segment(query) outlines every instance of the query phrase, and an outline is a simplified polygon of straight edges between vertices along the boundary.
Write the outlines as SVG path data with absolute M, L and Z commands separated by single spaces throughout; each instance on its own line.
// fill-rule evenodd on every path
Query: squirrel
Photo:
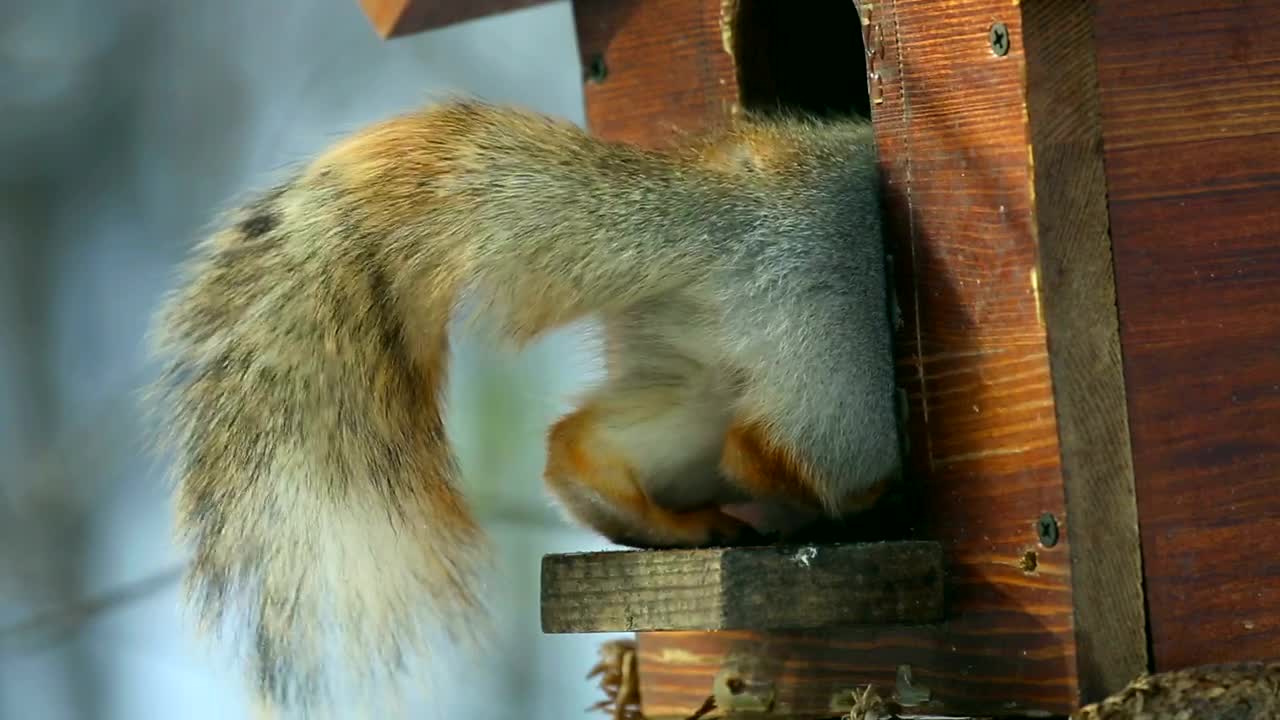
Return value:
M 356 679 L 397 671 L 408 652 L 422 648 L 421 623 L 432 620 L 456 640 L 471 640 L 484 597 L 477 584 L 486 544 L 455 486 L 457 470 L 441 414 L 451 317 L 464 298 L 517 346 L 573 321 L 598 316 L 604 332 L 605 380 L 549 430 L 545 485 L 572 517 L 617 543 L 638 548 L 688 548 L 761 542 L 761 532 L 730 507 L 771 500 L 837 518 L 870 507 L 900 473 L 885 249 L 881 232 L 878 165 L 872 130 L 865 120 L 743 116 L 657 151 L 604 141 L 567 121 L 475 100 L 453 99 L 366 126 L 337 140 L 271 188 L 232 210 L 223 225 L 200 243 L 158 314 L 152 339 L 162 364 L 152 395 L 174 463 L 178 528 L 194 550 L 186 584 L 191 602 L 209 624 L 240 619 L 258 693 L 279 706 L 305 706 L 323 694 L 331 669 L 322 656 L 333 640 Z

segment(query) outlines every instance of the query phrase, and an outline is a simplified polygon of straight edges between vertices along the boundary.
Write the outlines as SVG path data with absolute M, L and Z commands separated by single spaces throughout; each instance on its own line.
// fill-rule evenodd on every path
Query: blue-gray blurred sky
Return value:
M 354 1 L 250 0 L 3 0 L 0 4 L 0 719 L 249 718 L 249 707 L 235 666 L 195 636 L 171 576 L 185 555 L 171 540 L 170 500 L 162 469 L 145 454 L 135 392 L 147 372 L 142 339 L 157 300 L 174 280 L 174 267 L 220 209 L 345 132 L 443 93 L 463 93 L 522 105 L 582 122 L 581 89 L 570 7 L 565 1 L 389 42 L 377 38 Z M 562 523 L 539 485 L 545 427 L 596 369 L 583 344 L 569 331 L 512 357 L 466 337 L 457 344 L 449 420 L 459 449 L 468 491 L 495 540 L 499 562 L 490 588 L 501 642 L 483 666 L 445 662 L 413 718 L 572 718 L 597 697 L 583 676 L 602 637 L 542 637 L 537 626 L 538 559 L 543 552 L 600 547 L 600 539 Z

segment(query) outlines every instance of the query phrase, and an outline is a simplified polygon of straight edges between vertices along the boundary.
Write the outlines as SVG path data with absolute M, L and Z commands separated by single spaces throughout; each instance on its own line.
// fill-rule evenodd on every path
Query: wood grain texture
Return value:
M 734 63 L 721 32 L 722 0 L 573 0 L 579 49 L 585 69 L 596 65 L 604 71 L 603 78 L 588 80 L 584 87 L 587 127 L 602 137 L 648 147 L 667 146 L 677 132 L 694 130 L 720 122 L 737 108 L 738 92 Z
M 1096 0 L 1095 35 L 1118 302 L 1155 669 L 1280 657 L 1280 401 L 1280 3 L 1258 1 L 1191 0 Z
M 444 27 L 461 22 L 541 4 L 548 0 L 359 0 L 360 5 L 378 34 L 384 38 L 398 37 Z
M 810 629 L 849 625 L 921 624 L 941 621 L 943 612 L 942 551 L 936 543 L 904 542 L 831 545 L 779 546 L 685 550 L 601 552 L 545 556 L 542 567 L 542 628 L 548 633 L 689 630 L 766 629 Z
M 1077 0 L 1037 0 L 1023 4 L 1023 40 L 1027 57 L 1027 110 L 1035 174 L 1035 227 L 1041 267 L 1040 291 L 1049 344 L 1071 543 L 1071 554 L 1078 680 L 1083 702 L 1095 702 L 1121 689 L 1148 668 L 1146 625 L 1138 521 L 1120 349 L 1097 90 L 1092 14 L 1088 5 Z
M 1027 68 L 1019 6 L 993 0 L 958 0 L 943 2 L 881 2 L 867 9 L 873 117 L 882 158 L 899 301 L 906 321 L 898 337 L 899 381 L 908 394 L 913 489 L 902 521 L 917 538 L 937 539 L 946 549 L 948 617 L 942 626 L 800 633 L 640 634 L 641 683 L 646 712 L 655 717 L 677 717 L 697 707 L 718 671 L 732 662 L 753 665 L 753 681 L 774 687 L 779 704 L 775 717 L 830 717 L 833 699 L 866 682 L 893 689 L 897 668 L 907 666 L 928 700 L 913 696 L 911 711 L 1014 715 L 1042 712 L 1065 715 L 1078 706 L 1079 692 L 1070 568 L 1072 525 L 1065 512 L 1062 463 L 1047 333 L 1040 303 L 1035 182 L 1028 113 Z M 1061 522 L 1061 539 L 1051 549 L 1037 546 L 1036 519 L 1049 512 Z M 1013 36 L 1012 50 L 1002 58 L 991 54 L 987 33 L 993 21 L 1006 22 Z

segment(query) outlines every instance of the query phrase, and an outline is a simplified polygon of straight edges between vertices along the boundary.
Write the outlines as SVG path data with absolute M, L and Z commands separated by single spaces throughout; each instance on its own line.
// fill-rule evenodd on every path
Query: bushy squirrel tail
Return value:
M 465 641 L 483 626 L 477 572 L 485 555 L 482 536 L 455 487 L 457 470 L 442 418 L 450 315 L 464 292 L 510 337 L 520 342 L 594 312 L 625 306 L 704 277 L 716 260 L 715 243 L 741 230 L 724 226 L 724 202 L 734 191 L 664 155 L 600 142 L 566 122 L 459 101 L 371 126 L 335 144 L 285 182 L 244 205 L 196 252 L 182 284 L 160 314 L 154 341 L 165 366 L 153 394 L 176 466 L 179 529 L 195 549 L 187 587 L 204 622 L 239 627 L 260 693 L 280 707 L 304 707 L 324 696 L 336 677 L 363 688 L 423 649 L 424 629 L 438 628 Z

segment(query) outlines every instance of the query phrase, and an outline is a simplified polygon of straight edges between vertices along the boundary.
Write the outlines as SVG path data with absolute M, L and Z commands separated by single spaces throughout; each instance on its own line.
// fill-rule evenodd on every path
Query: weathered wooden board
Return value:
M 1071 544 L 1074 619 L 1078 681 L 1083 702 L 1102 700 L 1148 669 L 1147 644 L 1139 531 L 1120 349 L 1099 116 L 1092 17 L 1088 4 L 1072 0 L 1038 0 L 1023 4 L 1023 43 L 1027 57 L 1027 111 L 1034 168 L 1036 239 L 1040 255 L 1042 311 L 1048 335 Z
M 1095 21 L 1102 119 L 1123 352 L 1155 669 L 1173 669 L 1187 665 L 1280 657 L 1280 378 L 1280 3 L 1225 0 L 1097 0 Z
M 542 631 L 558 633 L 637 631 L 823 629 L 834 626 L 938 623 L 943 617 L 943 578 L 942 547 L 929 541 L 830 545 L 772 546 L 686 550 L 599 552 L 545 556 L 542 568 Z
M 402 36 L 434 29 L 477 18 L 541 4 L 548 0 L 359 0 L 361 6 L 379 35 L 385 38 Z

